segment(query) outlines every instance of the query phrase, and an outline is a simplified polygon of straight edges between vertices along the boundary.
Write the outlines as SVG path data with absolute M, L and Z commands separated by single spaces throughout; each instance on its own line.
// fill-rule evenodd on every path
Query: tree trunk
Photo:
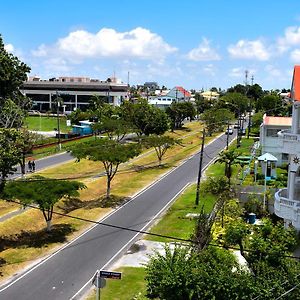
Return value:
M 49 232 L 51 231 L 51 220 L 48 220 L 46 221 L 47 225 L 46 231 Z
M 109 177 L 107 177 L 107 187 L 106 198 L 110 198 L 111 184 L 111 178 Z

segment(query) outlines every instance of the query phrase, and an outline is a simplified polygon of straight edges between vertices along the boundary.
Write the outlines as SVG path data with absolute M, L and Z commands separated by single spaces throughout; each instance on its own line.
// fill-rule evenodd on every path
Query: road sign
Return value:
M 99 277 L 99 271 L 97 271 L 94 276 L 92 280 L 92 284 L 98 288 L 104 288 L 106 285 L 106 280 L 103 278 Z
M 101 278 L 114 279 L 121 279 L 121 274 L 123 273 L 119 272 L 104 271 L 100 271 L 100 276 Z

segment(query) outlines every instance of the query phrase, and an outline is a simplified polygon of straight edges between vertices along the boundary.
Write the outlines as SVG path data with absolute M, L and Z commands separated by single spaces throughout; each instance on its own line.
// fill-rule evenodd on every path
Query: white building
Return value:
M 279 190 L 275 195 L 274 210 L 276 215 L 283 218 L 286 226 L 292 224 L 296 229 L 300 231 L 300 158 L 300 126 L 299 122 L 300 118 L 300 66 L 295 66 L 293 75 L 291 96 L 293 104 L 292 125 L 290 130 L 284 130 L 279 133 L 280 139 L 279 149 L 281 149 L 282 153 L 287 153 L 289 157 L 288 185 L 287 188 Z
M 277 165 L 281 165 L 284 163 L 288 163 L 288 153 L 283 153 L 281 148 L 282 142 L 281 138 L 278 136 L 278 132 L 290 129 L 292 124 L 292 117 L 279 117 L 267 116 L 266 113 L 263 117 L 263 122 L 260 127 L 260 142 L 261 146 L 262 154 L 266 153 L 270 153 L 277 158 Z

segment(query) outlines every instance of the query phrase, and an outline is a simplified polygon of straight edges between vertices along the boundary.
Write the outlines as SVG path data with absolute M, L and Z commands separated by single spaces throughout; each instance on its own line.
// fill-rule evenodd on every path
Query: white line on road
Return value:
M 187 183 L 181 190 L 177 192 L 175 196 L 170 200 L 168 202 L 149 222 L 144 226 L 143 227 L 140 231 L 144 231 L 153 221 L 154 220 L 169 206 L 178 196 L 180 194 L 191 184 L 189 183 Z M 137 236 L 141 234 L 142 233 L 136 233 L 122 248 L 111 257 L 107 263 L 103 265 L 99 270 L 104 269 L 121 253 Z M 76 299 L 76 298 L 87 286 L 91 281 L 93 277 L 91 277 L 81 288 L 77 293 L 73 295 L 70 299 Z

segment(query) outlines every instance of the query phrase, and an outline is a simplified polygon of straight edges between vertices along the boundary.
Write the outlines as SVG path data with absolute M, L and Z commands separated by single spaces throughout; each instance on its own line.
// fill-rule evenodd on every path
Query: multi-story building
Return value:
M 123 83 L 118 83 L 114 80 L 101 81 L 97 79 L 91 79 L 87 77 L 66 77 L 52 78 L 48 80 L 42 80 L 38 77 L 33 77 L 24 82 L 21 88 L 21 92 L 33 100 L 33 109 L 40 111 L 49 111 L 55 109 L 55 102 L 58 95 L 63 99 L 63 112 L 70 112 L 78 108 L 85 110 L 87 107 L 92 96 L 95 95 L 103 96 L 107 102 L 113 105 L 120 105 L 123 100 L 128 96 L 128 85 Z
M 295 66 L 292 83 L 291 98 L 293 102 L 292 122 L 290 130 L 283 130 L 279 133 L 280 139 L 279 150 L 280 148 L 282 153 L 287 153 L 289 157 L 288 183 L 286 188 L 280 190 L 275 194 L 274 211 L 276 215 L 284 219 L 285 224 L 287 227 L 290 223 L 298 230 L 300 230 L 300 122 L 299 124 L 300 116 L 300 66 Z
M 277 158 L 277 165 L 281 165 L 284 163 L 288 163 L 289 156 L 287 153 L 283 153 L 281 148 L 282 142 L 281 138 L 278 136 L 278 132 L 285 130 L 290 130 L 292 122 L 292 117 L 281 117 L 267 116 L 266 113 L 263 117 L 263 121 L 260 127 L 260 142 L 262 154 L 266 153 L 270 153 Z

